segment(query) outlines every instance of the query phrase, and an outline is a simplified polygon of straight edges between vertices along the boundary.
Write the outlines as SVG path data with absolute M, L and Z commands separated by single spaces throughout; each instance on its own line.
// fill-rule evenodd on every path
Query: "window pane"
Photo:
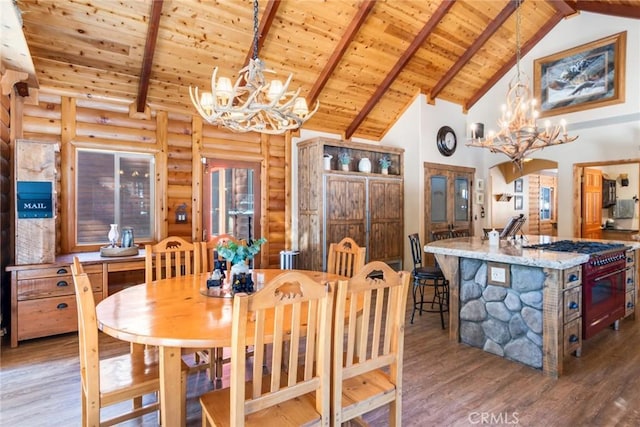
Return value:
M 552 216 L 552 189 L 549 187 L 541 187 L 540 192 L 540 220 L 550 220 Z
M 76 202 L 77 210 L 77 244 L 100 244 L 106 242 L 110 223 L 118 223 L 120 231 L 124 227 L 132 227 L 134 231 L 134 238 L 147 240 L 152 237 L 153 223 L 153 166 L 153 156 L 128 153 L 110 153 L 102 151 L 85 150 L 79 149 L 77 153 L 77 198 Z
M 446 211 L 447 207 L 447 179 L 443 176 L 431 176 L 431 222 L 447 222 L 447 215 Z
M 151 164 L 148 158 L 133 158 L 121 157 L 119 173 L 120 177 L 120 188 L 119 211 L 120 217 L 118 223 L 123 227 L 132 227 L 134 230 L 134 236 L 150 238 L 152 233 L 151 228 L 151 203 L 150 190 Z
M 467 179 L 463 178 L 455 178 L 455 188 L 454 215 L 455 221 L 467 221 L 469 218 L 469 211 L 468 207 L 469 205 L 468 201 L 469 197 L 469 183 Z
M 258 236 L 256 209 L 254 202 L 259 195 L 253 192 L 259 192 L 259 188 L 254 181 L 257 177 L 259 172 L 259 164 L 254 164 L 243 162 L 232 162 L 228 164 L 223 161 L 209 160 L 205 177 L 209 183 L 209 190 L 206 189 L 210 200 L 203 201 L 204 206 L 210 206 L 210 214 L 208 218 L 204 218 L 203 228 L 207 231 L 206 239 L 216 235 L 229 234 L 239 239 L 252 240 Z

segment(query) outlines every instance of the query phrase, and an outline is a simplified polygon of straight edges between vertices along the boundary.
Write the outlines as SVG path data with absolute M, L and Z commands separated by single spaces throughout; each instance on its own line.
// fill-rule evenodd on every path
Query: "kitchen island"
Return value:
M 425 252 L 433 253 L 450 285 L 450 338 L 541 370 L 547 375 L 557 377 L 562 374 L 564 357 L 573 354 L 580 355 L 582 348 L 582 265 L 591 259 L 589 254 L 570 252 L 560 252 L 538 249 L 530 249 L 526 246 L 551 243 L 562 239 L 546 236 L 525 236 L 515 239 L 501 240 L 498 246 L 490 246 L 489 241 L 476 237 L 466 237 L 432 242 L 424 246 Z M 634 292 L 631 310 L 635 311 L 635 265 L 630 277 Z M 627 252 L 635 259 L 637 242 L 623 242 L 631 248 Z

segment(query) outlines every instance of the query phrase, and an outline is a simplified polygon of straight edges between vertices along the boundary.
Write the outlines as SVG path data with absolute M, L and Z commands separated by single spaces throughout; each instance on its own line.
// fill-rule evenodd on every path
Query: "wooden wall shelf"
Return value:
M 496 201 L 501 202 L 508 202 L 512 199 L 513 195 L 505 193 L 500 193 L 494 195 Z

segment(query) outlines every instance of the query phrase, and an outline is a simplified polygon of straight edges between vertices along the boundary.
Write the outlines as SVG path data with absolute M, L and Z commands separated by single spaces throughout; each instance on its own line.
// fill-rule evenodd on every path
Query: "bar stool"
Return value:
M 415 313 L 417 310 L 421 316 L 423 312 L 436 312 L 440 314 L 442 329 L 445 329 L 444 313 L 449 312 L 449 284 L 438 266 L 432 267 L 422 265 L 422 248 L 418 234 L 416 233 L 408 235 L 410 241 L 414 266 L 412 273 L 413 279 L 413 308 L 410 323 L 413 323 Z M 429 301 L 425 301 L 425 287 L 433 288 L 433 298 Z M 439 238 L 449 238 L 444 235 L 450 236 L 448 231 Z M 424 304 L 431 304 L 431 308 L 425 308 Z

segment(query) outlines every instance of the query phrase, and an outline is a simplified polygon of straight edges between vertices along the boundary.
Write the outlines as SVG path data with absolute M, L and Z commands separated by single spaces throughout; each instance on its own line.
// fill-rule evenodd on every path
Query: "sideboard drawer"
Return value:
M 567 356 L 573 352 L 581 348 L 582 333 L 581 322 L 582 318 L 580 317 L 564 325 L 564 355 Z
M 633 266 L 635 263 L 635 250 L 633 249 L 631 249 L 626 251 L 626 266 L 629 267 Z
M 20 301 L 18 303 L 18 309 L 19 322 L 17 330 L 18 335 L 17 339 L 21 340 L 34 338 L 75 331 L 77 330 L 77 309 L 75 295 L 67 295 L 48 298 Z M 98 292 L 93 294 L 96 303 L 102 300 L 102 293 Z
M 635 269 L 632 267 L 630 267 L 625 269 L 625 287 L 627 292 L 635 289 Z
M 582 296 L 582 286 L 572 288 L 564 292 L 564 322 L 567 323 L 581 316 Z
M 625 301 L 625 317 L 629 316 L 635 312 L 636 296 L 636 292 L 634 291 L 628 291 L 630 292 L 626 292 Z
M 67 295 L 72 295 L 75 293 L 72 275 L 60 275 L 62 276 L 25 279 L 19 280 L 17 286 L 17 297 L 18 301 L 22 301 L 32 299 L 36 299 Z M 102 272 L 97 273 L 88 273 L 94 292 L 98 292 L 102 291 L 102 285 L 103 278 Z
M 563 289 L 567 289 L 572 287 L 577 286 L 582 284 L 582 266 L 578 265 L 570 268 L 563 271 Z
M 71 267 L 66 265 L 64 266 L 27 269 L 17 271 L 17 280 L 53 277 L 58 277 L 67 276 L 71 278 Z M 102 273 L 102 265 L 88 265 L 84 266 L 85 273 Z

